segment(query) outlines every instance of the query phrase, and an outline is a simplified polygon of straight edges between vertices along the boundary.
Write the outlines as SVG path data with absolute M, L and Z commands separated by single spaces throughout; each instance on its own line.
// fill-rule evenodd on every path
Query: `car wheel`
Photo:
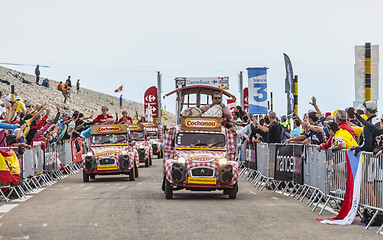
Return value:
M 233 188 L 229 189 L 229 199 L 236 199 L 236 195 L 238 191 L 238 183 L 235 183 L 233 186 Z
M 230 189 L 224 189 L 223 192 L 224 195 L 229 195 L 230 191 Z
M 166 199 L 172 199 L 173 197 L 173 188 L 170 184 L 170 183 L 166 178 L 165 181 L 165 191 Z
M 90 179 L 95 179 L 95 174 L 90 174 Z
M 84 170 L 83 172 L 83 182 L 89 182 L 89 174 L 86 174 Z
M 135 174 L 136 179 L 139 175 L 138 172 L 138 168 L 134 163 L 135 173 Z
M 129 173 L 129 179 L 130 181 L 134 181 L 135 179 L 135 168 L 133 167 Z

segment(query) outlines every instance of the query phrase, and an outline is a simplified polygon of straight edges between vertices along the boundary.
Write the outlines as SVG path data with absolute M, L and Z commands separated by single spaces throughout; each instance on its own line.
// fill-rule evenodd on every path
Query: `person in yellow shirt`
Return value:
M 64 97 L 64 103 L 66 103 L 68 90 L 68 86 L 67 83 L 64 83 L 62 86 L 61 90 Z
M 329 133 L 332 137 L 332 142 L 331 147 L 330 147 L 332 151 L 335 151 L 343 149 L 349 149 L 353 146 L 358 146 L 357 142 L 355 140 L 350 133 L 346 130 L 339 128 L 338 124 L 335 122 L 330 122 L 328 126 L 329 132 Z M 324 149 L 323 145 L 322 144 L 318 146 L 318 151 Z

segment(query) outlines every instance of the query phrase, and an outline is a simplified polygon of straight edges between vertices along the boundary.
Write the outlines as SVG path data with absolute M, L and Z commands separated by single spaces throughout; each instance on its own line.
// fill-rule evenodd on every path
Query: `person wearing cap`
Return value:
M 354 138 L 347 130 L 341 129 L 337 123 L 335 122 L 330 122 L 328 125 L 328 130 L 331 137 L 332 138 L 328 141 L 331 145 L 323 143 L 319 145 L 318 144 L 317 150 L 320 151 L 329 148 L 333 151 L 335 151 L 343 149 L 349 149 L 354 146 L 358 146 L 358 145 Z
M 372 125 L 372 120 L 375 116 L 376 118 L 377 107 L 376 103 L 373 101 L 367 101 L 363 103 L 364 108 L 365 106 L 364 112 L 367 117 L 367 121 L 358 113 L 355 114 L 356 117 L 364 126 L 362 133 L 360 137 L 360 144 L 361 145 L 352 147 L 351 149 L 354 149 L 354 155 L 361 151 L 372 152 L 376 149 L 377 145 L 376 137 L 377 137 L 381 134 L 379 128 L 373 124 Z
M 102 106 L 101 110 L 102 112 L 103 113 L 99 115 L 93 120 L 93 124 L 94 123 L 106 124 L 110 122 L 111 121 L 107 119 L 112 119 L 114 123 L 113 116 L 107 114 L 108 110 L 109 109 L 105 106 Z
M 120 124 L 120 123 L 123 124 L 133 124 L 133 121 L 131 117 L 127 115 L 127 110 L 123 110 L 122 113 L 123 116 L 119 119 L 117 123 Z M 118 118 L 117 112 L 116 115 Z

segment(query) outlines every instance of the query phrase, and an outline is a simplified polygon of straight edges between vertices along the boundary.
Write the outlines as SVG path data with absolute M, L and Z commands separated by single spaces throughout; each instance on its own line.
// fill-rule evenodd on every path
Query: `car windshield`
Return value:
M 143 141 L 145 140 L 144 136 L 144 132 L 140 132 L 134 131 L 135 132 L 131 132 L 131 134 L 132 140 L 139 141 Z
M 192 147 L 196 147 L 200 146 L 207 147 L 224 147 L 225 145 L 225 135 L 221 133 L 190 133 L 182 132 L 184 133 L 179 133 L 177 134 L 176 143 L 178 145 Z
M 122 143 L 126 143 L 128 140 L 127 134 L 125 133 L 123 134 L 110 134 L 96 135 L 92 135 L 92 139 L 91 139 L 93 144 L 103 144 Z
M 158 135 L 156 131 L 148 131 L 147 134 L 148 139 L 158 139 Z

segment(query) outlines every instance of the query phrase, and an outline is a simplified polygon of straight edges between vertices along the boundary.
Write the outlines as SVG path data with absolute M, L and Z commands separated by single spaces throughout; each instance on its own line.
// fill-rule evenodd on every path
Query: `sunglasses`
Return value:
M 214 99 L 221 99 L 221 97 L 214 97 Z

